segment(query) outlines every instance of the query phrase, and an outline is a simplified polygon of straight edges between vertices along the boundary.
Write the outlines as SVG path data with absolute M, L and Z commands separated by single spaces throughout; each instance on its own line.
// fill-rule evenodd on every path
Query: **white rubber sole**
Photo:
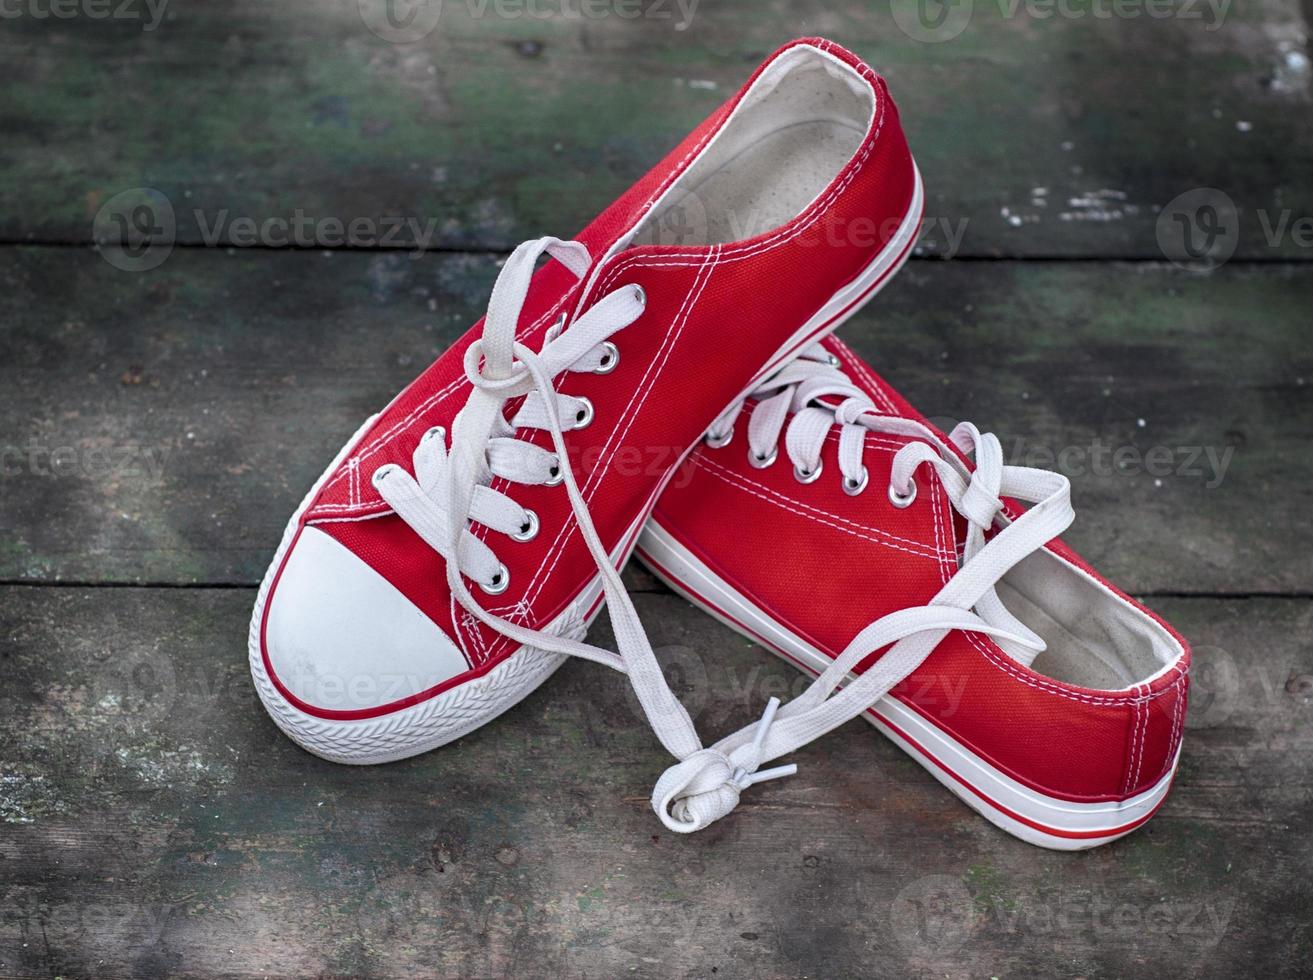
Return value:
M 1080 803 L 1047 796 L 1012 779 L 931 722 L 892 697 L 885 696 L 863 716 L 923 766 L 934 777 L 996 826 L 1029 843 L 1057 850 L 1080 850 L 1106 843 L 1132 831 L 1148 819 L 1165 798 L 1176 771 L 1180 749 L 1167 774 L 1152 788 L 1134 797 L 1114 802 Z M 699 560 L 653 519 L 643 529 L 638 546 L 638 558 L 673 589 L 723 623 L 813 676 L 822 672 L 832 659 L 780 624 Z
M 372 421 L 372 417 L 346 444 L 293 514 L 258 592 L 248 635 L 249 663 L 255 687 L 268 714 L 286 735 L 310 753 L 334 762 L 363 765 L 389 762 L 420 754 L 464 736 L 513 707 L 540 686 L 563 663 L 563 656 L 521 646 L 493 669 L 419 703 L 375 717 L 353 720 L 328 719 L 307 713 L 285 699 L 265 670 L 261 637 L 266 604 L 305 511 Z M 924 201 L 920 174 L 917 170 L 913 197 L 897 232 L 862 273 L 844 286 L 770 357 L 739 397 L 808 345 L 825 337 L 868 302 L 906 261 L 919 229 Z M 548 630 L 574 619 L 589 626 L 600 610 L 601 578 L 596 575 Z M 694 447 L 695 443 L 671 466 L 612 557 L 621 568 L 637 544 L 639 533 L 661 492 Z

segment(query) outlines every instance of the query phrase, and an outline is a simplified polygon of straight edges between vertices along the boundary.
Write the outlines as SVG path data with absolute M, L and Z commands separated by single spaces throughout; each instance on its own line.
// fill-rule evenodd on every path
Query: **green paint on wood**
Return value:
M 1302 51 L 1303 17 L 1295 0 L 1236 0 L 1218 22 L 1208 4 L 1179 5 L 1172 17 L 1087 17 L 1088 6 L 1066 5 L 1072 16 L 1045 16 L 1036 4 L 975 3 L 962 33 L 939 44 L 917 40 L 913 2 L 840 8 L 815 0 L 786 4 L 731 0 L 699 4 L 686 30 L 663 18 L 497 16 L 505 4 L 446 3 L 437 29 L 412 45 L 389 45 L 366 28 L 357 3 L 173 0 L 170 18 L 153 31 L 93 19 L 7 19 L 0 31 L 0 112 L 8 137 L 0 158 L 0 233 L 14 240 L 90 241 L 93 217 L 118 191 L 155 187 L 171 201 L 181 241 L 200 242 L 216 227 L 222 241 L 247 241 L 237 220 L 369 221 L 355 238 L 363 246 L 382 237 L 392 218 L 417 220 L 400 242 L 504 248 L 531 234 L 572 234 L 741 84 L 759 59 L 792 35 L 823 32 L 852 47 L 888 76 L 927 182 L 928 253 L 1158 257 L 1158 210 L 1186 190 L 1215 187 L 1237 203 L 1239 255 L 1304 259 L 1313 253 L 1313 232 L 1297 233 L 1290 222 L 1313 217 L 1313 195 L 1303 178 L 1313 164 L 1313 133 L 1305 124 L 1312 82 Z

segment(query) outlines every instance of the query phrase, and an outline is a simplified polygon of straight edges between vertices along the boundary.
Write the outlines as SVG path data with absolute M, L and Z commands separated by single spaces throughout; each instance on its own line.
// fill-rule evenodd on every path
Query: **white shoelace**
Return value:
M 413 453 L 414 476 L 396 464 L 379 468 L 373 484 L 393 510 L 446 560 L 448 584 L 455 599 L 465 610 L 502 635 L 527 647 L 593 660 L 627 674 L 651 726 L 666 749 L 680 761 L 703 750 L 691 720 L 667 684 L 632 603 L 595 528 L 570 466 L 561 418 L 573 419 L 572 430 L 592 421 L 592 405 L 555 391 L 552 379 L 564 371 L 609 371 L 620 354 L 609 338 L 641 317 L 646 300 L 640 287 L 626 284 L 604 297 L 562 330 L 553 329 L 537 354 L 514 338 L 536 262 L 545 251 L 582 279 L 592 265 L 586 246 L 549 237 L 522 243 L 507 260 L 494 286 L 481 339 L 468 348 L 463 367 L 474 389 L 453 424 L 449 453 L 442 430 L 432 430 Z M 469 531 L 470 521 L 523 541 L 537 533 L 538 519 L 504 493 L 490 489 L 493 476 L 523 484 L 563 484 L 582 535 L 599 572 L 619 653 L 612 652 L 557 633 L 531 629 L 487 612 L 467 588 L 462 572 L 491 594 L 505 592 L 510 575 L 491 547 Z M 551 433 L 554 453 L 513 437 L 518 428 L 545 430 Z M 526 401 L 508 425 L 502 411 L 507 400 L 524 395 Z
M 1073 520 L 1068 479 L 1054 472 L 1004 464 L 1000 440 L 964 422 L 949 437 L 961 451 L 976 453 L 973 472 L 945 447 L 940 452 L 935 435 L 921 423 L 877 414 L 873 403 L 816 344 L 748 396 L 759 399 L 748 426 L 749 451 L 759 466 L 771 465 L 786 417 L 795 412 L 786 432 L 786 449 L 798 479 L 808 483 L 820 477 L 822 449 L 831 426 L 841 425 L 838 459 L 845 490 L 854 495 L 865 491 L 868 480 L 862 457 L 868 431 L 916 437 L 895 453 L 888 492 L 892 506 L 907 507 L 916 496 L 915 471 L 924 464 L 935 469 L 954 508 L 967 520 L 969 529 L 960 568 L 927 605 L 900 610 L 877 619 L 861 631 L 803 694 L 782 707 L 772 698 L 762 719 L 672 766 L 655 785 L 652 805 L 669 830 L 687 833 L 701 829 L 732 811 L 749 782 L 788 773 L 779 769 L 757 774 L 760 765 L 793 751 L 864 712 L 917 667 L 953 629 L 989 634 L 1013 657 L 1028 665 L 1044 647 L 1043 641 L 1005 609 L 994 588 L 1005 572 L 1063 532 Z M 741 401 L 725 412 L 708 433 L 707 443 L 718 447 L 731 439 L 733 422 L 742 406 Z M 1010 523 L 1001 514 L 1003 495 L 1034 504 Z M 884 647 L 890 647 L 874 665 L 834 693 L 863 658 Z M 997 521 L 1004 525 L 990 540 L 984 537 Z

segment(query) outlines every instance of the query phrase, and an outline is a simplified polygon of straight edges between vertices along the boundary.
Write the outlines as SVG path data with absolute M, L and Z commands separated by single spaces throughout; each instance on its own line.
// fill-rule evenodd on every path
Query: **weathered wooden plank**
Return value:
M 1311 284 L 1298 268 L 1253 267 L 1204 278 L 1160 266 L 995 264 L 945 269 L 934 263 L 917 263 L 844 336 L 943 428 L 966 418 L 1001 436 L 1010 462 L 1058 469 L 1071 477 L 1077 520 L 1068 537 L 1093 563 L 1136 591 L 1234 592 L 1307 592 L 1312 580 L 1281 557 L 1289 546 L 1302 550 L 1304 527 L 1296 509 L 1313 504 L 1313 492 L 1290 479 L 1297 460 L 1313 447 L 1313 351 L 1306 339 Z
M 30 581 L 256 583 L 296 503 L 345 438 L 477 317 L 497 268 L 492 256 L 432 255 L 415 262 L 402 255 L 179 252 L 154 271 L 134 276 L 115 270 L 90 251 L 36 248 L 0 250 L 0 464 L 0 579 Z M 1203 278 L 1162 266 L 916 262 L 842 333 L 932 417 L 969 418 L 998 432 L 1015 462 L 1061 463 L 1074 480 L 1079 519 L 1070 539 L 1112 576 L 1137 591 L 1303 592 L 1313 587 L 1306 555 L 1313 546 L 1309 461 L 1313 456 L 1313 352 L 1305 340 L 1313 271 L 1302 266 L 1229 267 Z
M 645 797 L 668 759 L 634 714 L 622 678 L 589 664 L 569 664 L 539 692 L 494 724 L 433 754 L 384 767 L 338 767 L 307 756 L 279 734 L 258 705 L 246 676 L 244 636 L 253 590 L 9 588 L 0 591 L 6 622 L 0 645 L 7 680 L 0 688 L 0 973 L 23 976 L 454 976 L 1179 976 L 1305 976 L 1313 949 L 1305 910 L 1313 903 L 1311 661 L 1301 638 L 1313 625 L 1309 600 L 1166 600 L 1160 606 L 1197 644 L 1198 666 L 1181 774 L 1162 812 L 1140 833 L 1091 853 L 1059 854 L 1027 846 L 993 829 L 861 721 L 797 753 L 798 776 L 753 788 L 733 816 L 688 840 L 663 831 Z M 722 733 L 753 718 L 765 697 L 799 689 L 796 672 L 668 595 L 642 595 L 639 609 L 705 733 Z
M 366 25 L 380 25 L 386 0 L 170 0 L 115 0 L 116 18 L 90 17 L 91 4 L 72 4 L 73 16 L 36 16 L 49 5 L 25 3 L 0 23 L 0 236 L 17 241 L 90 241 L 94 216 L 121 191 L 154 187 L 170 202 L 179 241 L 250 242 L 246 221 L 313 222 L 320 241 L 341 238 L 353 219 L 364 219 L 351 238 L 363 246 L 379 243 L 396 220 L 417 220 L 397 241 L 500 248 L 541 233 L 569 234 L 616 195 L 737 86 L 760 58 L 790 36 L 821 32 L 857 49 L 889 77 L 928 184 L 929 251 L 981 255 L 1089 255 L 1158 258 L 1158 209 L 1189 190 L 1211 187 L 1225 196 L 1194 202 L 1223 205 L 1218 221 L 1200 211 L 1199 235 L 1214 229 L 1245 256 L 1307 258 L 1313 250 L 1311 87 L 1305 17 L 1298 0 L 981 1 L 953 5 L 940 28 L 917 0 L 882 4 L 741 0 L 456 0 L 420 5 L 419 29 L 439 10 L 433 31 L 408 44 L 388 43 Z M 140 227 L 165 227 L 162 207 Z M 287 227 L 261 237 L 277 245 L 288 238 Z

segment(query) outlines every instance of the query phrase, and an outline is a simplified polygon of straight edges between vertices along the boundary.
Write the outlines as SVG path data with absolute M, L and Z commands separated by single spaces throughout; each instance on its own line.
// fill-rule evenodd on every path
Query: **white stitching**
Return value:
M 858 358 L 849 346 L 835 338 L 835 346 L 841 348 L 840 353 L 852 366 L 861 377 L 874 397 L 883 404 L 888 414 L 896 416 L 900 414 L 894 404 L 877 381 L 868 365 Z
M 392 512 L 389 510 L 378 510 L 374 512 L 350 516 L 336 516 L 311 518 L 307 516 L 305 522 L 307 526 L 313 526 L 321 524 L 343 523 L 362 522 L 388 516 Z
M 433 393 L 401 419 L 392 423 L 387 430 L 374 436 L 367 445 L 363 445 L 354 458 L 358 466 L 364 460 L 381 451 L 398 435 L 402 433 L 435 405 L 443 401 L 463 385 L 468 385 L 468 379 L 463 374 Z M 566 306 L 566 300 L 581 285 L 577 283 L 568 288 L 542 316 L 518 334 L 516 339 L 524 343 Z M 313 511 L 350 509 L 350 505 L 336 504 L 318 504 Z M 322 489 L 321 494 L 342 480 L 343 472 L 339 470 Z
M 885 543 L 869 536 L 874 535 L 908 546 L 899 549 L 930 558 L 937 558 L 942 562 L 946 556 L 940 547 L 930 545 L 916 539 L 899 536 L 881 528 L 868 526 L 799 501 L 712 460 L 703 450 L 699 449 L 688 458 L 696 466 L 715 469 L 712 475 L 720 476 L 725 481 L 748 490 L 763 499 L 774 498 L 785 504 L 793 504 L 823 518 L 820 523 L 836 522 L 846 526 L 838 528 L 879 543 Z M 800 516 L 809 516 L 795 510 Z
M 1134 761 L 1136 741 L 1139 725 L 1139 714 L 1138 705 L 1132 704 L 1130 708 L 1130 725 L 1126 737 L 1126 745 L 1124 749 L 1124 764 L 1123 777 L 1119 791 L 1124 795 L 1128 793 L 1132 771 L 1134 766 Z
M 744 93 L 740 93 L 732 107 L 722 106 L 719 111 L 728 109 L 723 116 L 684 156 L 675 166 L 667 177 L 653 192 L 639 210 L 639 215 L 646 215 L 657 200 L 685 171 L 685 166 L 691 158 L 702 150 L 709 140 L 722 131 L 727 121 L 739 104 Z
M 476 667 L 488 662 L 488 650 L 478 623 L 472 614 L 465 612 L 463 618 L 463 626 L 477 647 L 478 657 Z
M 703 267 L 695 277 L 678 314 L 672 319 L 658 352 L 659 359 L 650 363 L 644 377 L 636 387 L 621 415 L 625 419 L 623 432 L 617 427 L 609 434 L 596 466 L 580 492 L 587 502 L 591 502 L 612 456 L 623 447 L 623 439 L 656 383 L 716 266 L 714 259 L 718 249 L 714 248 L 708 253 Z M 565 520 L 525 594 L 526 601 L 534 602 L 564 553 L 569 536 L 577 522 L 572 513 Z M 616 433 L 620 433 L 614 448 L 607 452 Z
M 717 262 L 735 262 L 748 259 L 781 246 L 802 234 L 818 221 L 836 197 L 844 191 L 860 172 L 875 145 L 874 136 L 861 157 L 854 162 L 852 171 L 823 198 L 818 199 L 807 211 L 767 238 L 731 249 L 724 248 Z M 667 252 L 655 257 L 640 253 L 617 263 L 608 273 L 607 287 L 622 273 L 635 265 L 642 267 L 686 267 L 699 265 L 706 257 L 704 252 Z M 687 259 L 691 261 L 657 261 L 656 259 L 670 260 Z
M 358 462 L 381 450 L 393 437 L 406 429 L 422 414 L 434 405 L 441 402 L 467 379 L 458 377 L 439 390 L 433 393 L 403 418 L 393 423 L 388 429 L 374 437 L 367 447 L 363 447 L 359 455 L 355 457 Z M 343 475 L 340 470 L 325 486 L 325 491 L 340 481 Z M 341 509 L 342 505 L 323 504 L 320 508 L 336 507 Z
M 688 457 L 694 465 L 704 469 L 711 475 L 756 497 L 812 522 L 822 524 L 865 540 L 919 557 L 937 561 L 942 566 L 944 558 L 941 552 L 915 540 L 900 537 L 881 530 L 860 525 L 783 495 L 771 488 L 748 479 L 708 459 L 699 451 Z
M 1060 687 L 1039 675 L 1024 675 L 1003 653 L 992 651 L 985 645 L 978 641 L 976 634 L 964 633 L 968 640 L 996 666 L 1028 685 L 1054 695 L 1088 704 L 1105 705 L 1131 705 L 1155 700 L 1170 692 L 1178 682 L 1174 682 L 1158 692 L 1141 695 L 1116 695 L 1102 696 L 1090 695 Z
M 475 666 L 475 662 L 466 641 L 466 635 L 459 618 L 454 594 L 448 589 L 449 618 L 458 643 L 465 658 L 472 670 Z
M 616 425 L 607 436 L 595 467 L 581 490 L 581 496 L 590 503 L 611 457 L 622 448 L 622 440 L 617 440 L 613 449 L 612 444 L 623 423 L 626 434 L 633 421 L 634 403 L 640 390 L 644 390 L 642 404 L 654 386 L 666 359 L 662 357 L 659 365 L 654 359 L 648 366 L 642 378 L 631 393 L 629 402 L 618 416 L 625 421 Z M 535 601 L 547 579 L 555 568 L 564 552 L 576 523 L 573 512 L 566 517 L 533 577 L 525 596 L 526 601 Z M 686 317 L 691 311 L 695 302 L 695 294 L 700 297 L 698 282 L 705 272 L 704 284 L 710 277 L 710 269 L 704 262 L 704 267 L 695 277 L 677 315 L 670 322 L 658 350 L 658 355 L 668 355 L 673 346 L 672 337 L 681 332 Z M 714 256 L 714 248 L 707 258 Z
M 1144 703 L 1139 707 L 1142 714 L 1139 739 L 1134 773 L 1128 786 L 1128 790 L 1133 790 L 1139 782 L 1140 773 L 1143 765 L 1145 743 L 1150 720 L 1148 703 Z
M 1178 745 L 1179 745 L 1180 727 L 1182 719 L 1182 709 L 1185 698 L 1184 684 L 1177 694 L 1173 711 L 1173 719 L 1168 744 L 1159 778 L 1166 773 L 1170 766 Z
M 625 420 L 623 429 L 619 426 L 613 429 L 603 448 L 603 455 L 610 456 L 606 451 L 610 446 L 612 439 L 616 439 L 617 452 L 632 425 L 637 412 L 645 403 L 688 321 L 717 264 L 714 258 L 719 247 L 717 245 L 708 256 L 690 288 L 683 304 L 657 353 L 661 363 L 652 365 L 632 395 L 629 403 L 621 413 Z M 590 475 L 586 489 L 596 492 L 595 482 L 600 485 L 603 470 L 600 466 Z M 634 401 L 638 392 L 646 384 L 646 389 L 636 405 Z M 699 286 L 698 279 L 702 280 Z
M 931 508 L 935 531 L 936 548 L 940 556 L 941 585 L 946 585 L 953 574 L 957 556 L 956 540 L 951 511 L 946 513 L 933 472 L 930 477 L 931 483 Z
M 1134 781 L 1134 776 L 1138 769 L 1137 757 L 1142 723 L 1141 706 L 1137 703 L 1132 705 L 1132 723 L 1128 739 L 1128 753 L 1125 764 L 1125 771 L 1122 788 L 1123 793 L 1129 793 Z M 1138 693 L 1140 685 L 1136 684 L 1133 689 Z

